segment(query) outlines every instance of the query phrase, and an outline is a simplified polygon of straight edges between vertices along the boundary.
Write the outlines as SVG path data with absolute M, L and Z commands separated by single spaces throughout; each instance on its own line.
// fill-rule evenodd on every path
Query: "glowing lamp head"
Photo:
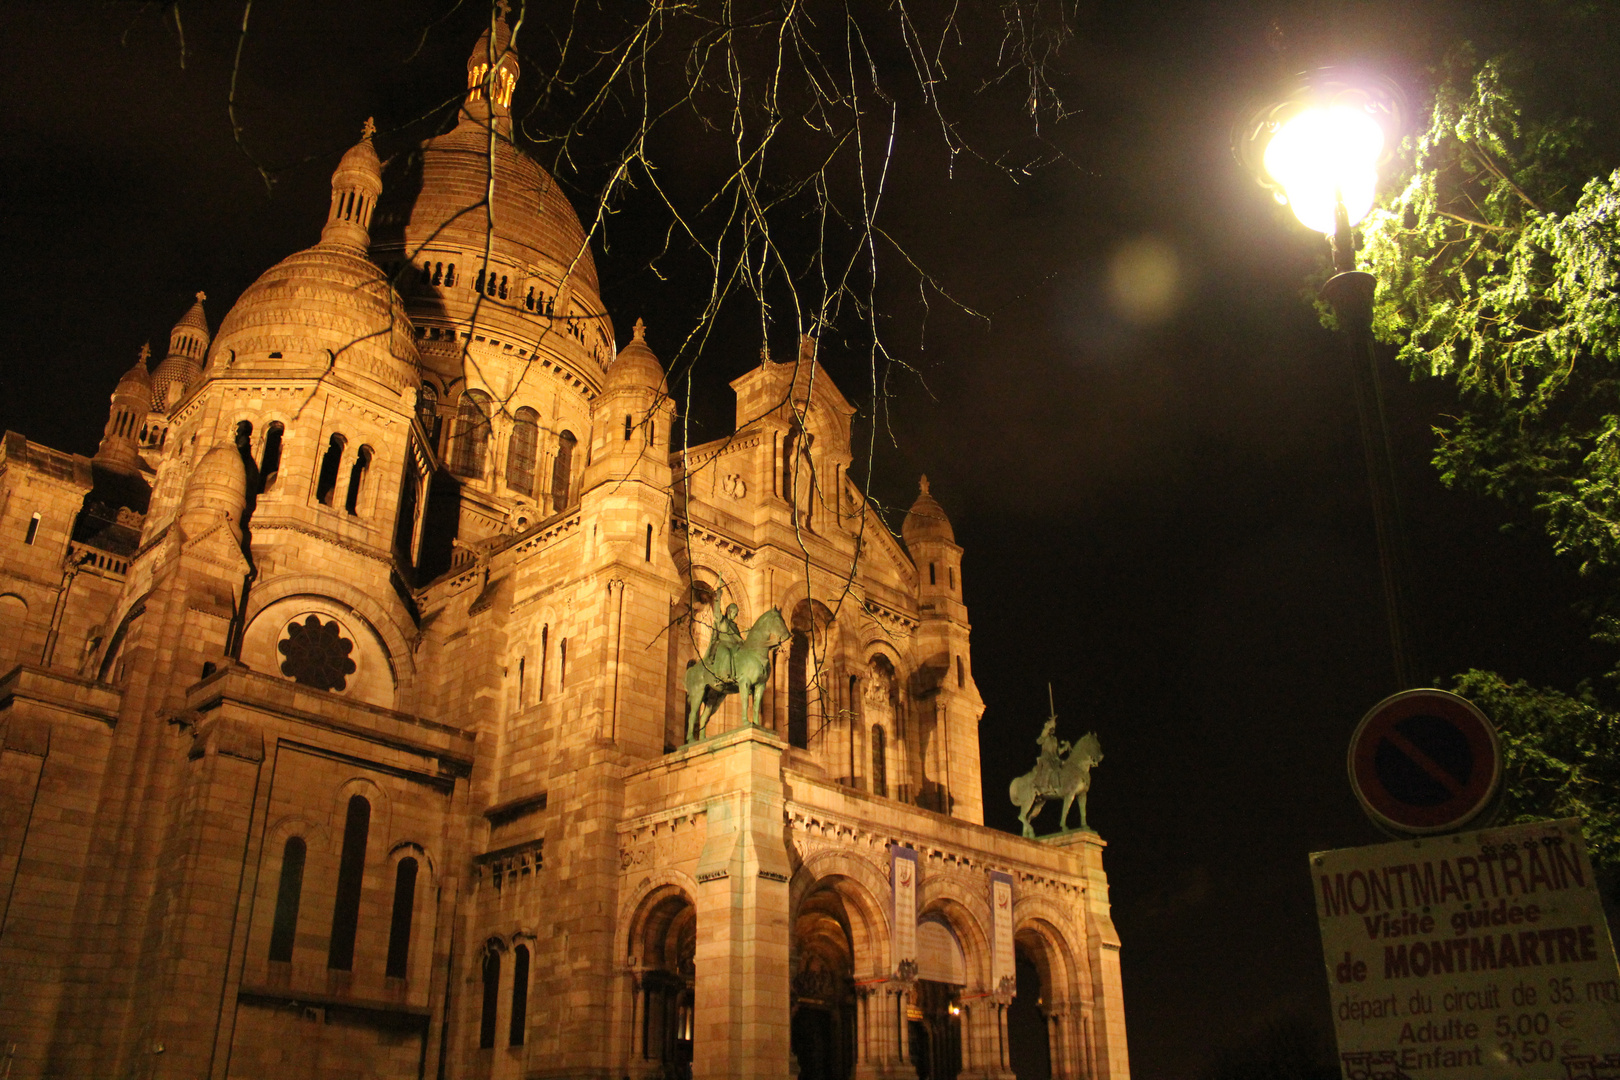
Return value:
M 1366 110 L 1343 104 L 1302 109 L 1278 127 L 1265 147 L 1262 165 L 1300 221 L 1313 230 L 1330 235 L 1334 234 L 1336 202 L 1343 201 L 1351 226 L 1361 221 L 1374 205 L 1378 163 L 1383 155 L 1385 136 L 1381 126 Z

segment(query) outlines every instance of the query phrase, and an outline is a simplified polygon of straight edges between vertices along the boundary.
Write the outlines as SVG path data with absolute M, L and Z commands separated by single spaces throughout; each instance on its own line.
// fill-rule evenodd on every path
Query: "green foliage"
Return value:
M 1620 563 L 1620 391 L 1620 172 L 1592 178 L 1583 120 L 1529 117 L 1507 56 L 1480 62 L 1466 48 L 1449 57 L 1438 86 L 1427 130 L 1406 145 L 1411 167 L 1403 186 L 1363 223 L 1364 266 L 1379 278 L 1374 329 L 1415 373 L 1448 379 L 1457 387 L 1465 409 L 1440 434 L 1435 461 L 1445 480 L 1536 510 L 1559 553 L 1574 554 L 1586 571 Z
M 1447 483 L 1500 498 L 1542 520 L 1556 551 L 1572 556 L 1607 596 L 1595 609 L 1616 611 L 1620 564 L 1620 172 L 1602 169 L 1588 148 L 1590 125 L 1579 119 L 1540 116 L 1528 103 L 1529 74 L 1505 55 L 1481 61 L 1466 47 L 1451 54 L 1439 74 L 1426 130 L 1402 146 L 1407 169 L 1383 204 L 1363 224 L 1364 266 L 1378 277 L 1374 329 L 1415 375 L 1446 379 L 1458 389 L 1460 412 L 1441 428 L 1434 462 Z M 1581 817 L 1595 864 L 1620 869 L 1620 714 L 1607 708 L 1589 682 L 1570 694 L 1471 670 L 1457 679 L 1456 690 L 1478 704 L 1500 729 L 1506 760 L 1504 822 Z M 1600 614 L 1595 638 L 1620 644 L 1620 620 Z
M 1505 796 L 1501 822 L 1514 823 L 1569 817 L 1581 818 L 1593 863 L 1605 869 L 1620 868 L 1620 755 L 1620 716 L 1603 708 L 1586 684 L 1573 695 L 1533 687 L 1524 682 L 1509 683 L 1496 673 L 1473 670 L 1459 676 L 1453 690 L 1477 704 L 1496 723 L 1503 747 Z

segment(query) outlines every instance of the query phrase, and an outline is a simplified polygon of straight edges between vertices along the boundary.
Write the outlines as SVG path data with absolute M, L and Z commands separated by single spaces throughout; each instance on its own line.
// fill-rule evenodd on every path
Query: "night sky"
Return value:
M 1228 132 L 1247 98 L 1287 70 L 1353 59 L 1414 83 L 1447 42 L 1468 33 L 1490 46 L 1530 31 L 1492 4 L 1139 2 L 1083 5 L 1057 77 L 1071 117 L 1041 130 L 1064 161 L 1014 182 L 967 156 L 949 165 L 924 109 L 904 109 L 887 221 L 930 269 L 989 322 L 932 303 L 924 324 L 914 280 L 897 269 L 879 289 L 890 333 L 919 376 L 895 377 L 891 442 L 881 439 L 871 472 L 874 495 L 903 510 L 926 471 L 962 543 L 976 680 L 986 702 L 982 742 L 988 823 L 1017 829 L 1005 784 L 1032 764 L 1050 680 L 1065 738 L 1096 729 L 1107 756 L 1094 775 L 1090 821 L 1104 838 L 1122 954 L 1133 1074 L 1141 1080 L 1180 1079 L 1281 1016 L 1327 1026 L 1327 1000 L 1305 854 L 1380 839 L 1356 807 L 1343 772 L 1347 738 L 1363 711 L 1392 690 L 1375 549 L 1344 344 L 1319 326 L 1304 289 L 1324 250 L 1232 162 Z M 374 113 L 385 156 L 432 132 L 406 123 L 458 94 L 480 5 L 452 12 L 408 63 L 417 39 L 449 2 L 321 4 L 260 0 L 242 78 L 244 137 L 279 176 L 272 196 L 233 140 L 225 106 L 239 7 L 183 4 L 187 62 L 157 4 L 5 4 L 0 11 L 0 233 L 7 301 L 0 327 L 0 426 L 71 452 L 94 452 L 111 389 L 144 340 L 160 351 L 195 290 L 206 289 L 212 326 L 259 272 L 318 238 L 331 167 Z M 1431 423 L 1455 406 L 1442 385 L 1412 383 L 1389 367 L 1393 436 L 1410 548 L 1419 671 L 1438 681 L 1471 666 L 1566 687 L 1609 666 L 1572 610 L 1582 586 L 1533 525 L 1505 532 L 1506 509 L 1441 487 L 1429 463 Z M 622 345 L 639 314 L 659 333 L 692 317 L 692 290 L 645 269 L 632 208 L 596 258 Z M 735 328 L 707 350 L 697 373 L 694 440 L 731 414 L 728 380 L 757 362 L 758 340 Z M 869 418 L 864 360 L 828 344 L 827 365 Z M 997 131 L 1009 98 L 991 92 L 964 104 L 967 130 Z M 1602 45 L 1567 53 L 1571 77 L 1604 69 Z M 1175 266 L 1173 287 L 1156 294 L 1139 275 Z

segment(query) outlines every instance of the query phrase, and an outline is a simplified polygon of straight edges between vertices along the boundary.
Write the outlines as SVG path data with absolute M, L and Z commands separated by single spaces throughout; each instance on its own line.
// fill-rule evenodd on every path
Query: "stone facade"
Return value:
M 383 170 L 367 135 L 338 166 L 321 242 L 266 271 L 210 334 L 200 293 L 155 369 L 144 355 L 118 383 L 96 456 L 65 454 L 7 432 L 0 452 L 0 771 L 0 1076 L 33 1077 L 1010 1077 L 1014 1060 L 1047 1059 L 1051 1076 L 1125 1080 L 1128 1074 L 1118 955 L 1098 837 L 1084 831 L 1037 843 L 985 828 L 961 549 L 926 483 L 897 540 L 851 480 L 850 406 L 817 361 L 814 341 L 737 379 L 734 433 L 672 454 L 673 405 L 641 324 L 618 353 L 583 229 L 553 180 L 511 142 L 508 106 L 519 68 L 500 25 L 473 49 L 459 125 Z M 783 621 L 754 726 L 732 694 L 697 739 L 687 739 L 688 673 L 705 655 L 717 611 L 733 603 L 744 632 L 774 608 Z

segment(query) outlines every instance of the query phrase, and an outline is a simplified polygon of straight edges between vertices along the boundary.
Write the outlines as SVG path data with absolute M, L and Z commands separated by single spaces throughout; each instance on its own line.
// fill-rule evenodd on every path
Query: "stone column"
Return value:
M 788 887 L 789 867 L 783 837 L 783 800 L 780 759 L 784 745 L 780 739 L 758 728 L 744 727 L 715 740 L 716 792 L 707 805 L 707 836 L 698 864 L 694 1063 L 694 1079 L 788 1075 L 790 1038 Z

